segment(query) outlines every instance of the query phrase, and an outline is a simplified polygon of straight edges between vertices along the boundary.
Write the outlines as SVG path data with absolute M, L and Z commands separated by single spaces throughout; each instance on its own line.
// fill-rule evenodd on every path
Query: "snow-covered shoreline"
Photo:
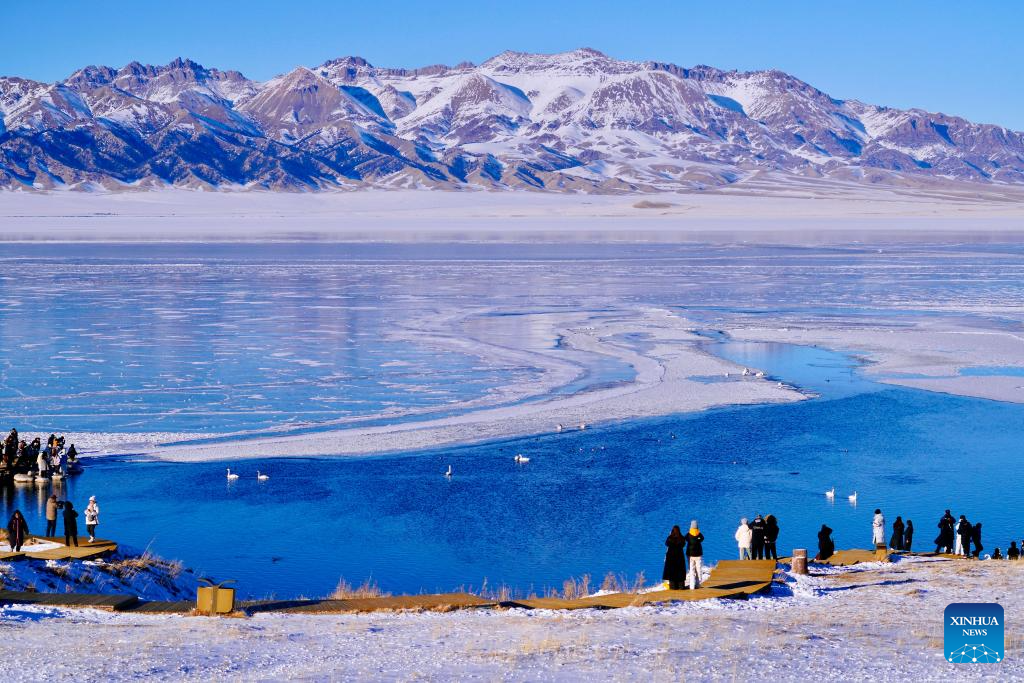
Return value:
M 231 242 L 316 240 L 381 242 L 417 240 L 494 242 L 537 241 L 708 241 L 717 243 L 747 240 L 779 244 L 849 243 L 857 240 L 884 241 L 1019 240 L 1024 232 L 1024 190 L 1010 186 L 955 185 L 948 188 L 882 188 L 838 181 L 809 180 L 802 184 L 791 177 L 782 182 L 769 176 L 715 191 L 628 195 L 549 194 L 521 191 L 497 192 L 449 192 L 414 190 L 306 193 L 242 192 L 206 192 L 187 190 L 120 192 L 0 192 L 0 241 Z
M 43 607 L 8 606 L 0 609 L 0 671 L 6 679 L 43 679 L 75 672 L 76 677 L 122 680 L 142 675 L 155 680 L 323 679 L 444 680 L 472 677 L 507 680 L 730 680 L 750 678 L 901 681 L 906 680 L 1001 679 L 1024 676 L 1020 627 L 1012 618 L 1006 625 L 1007 658 L 999 665 L 952 665 L 943 660 L 943 609 L 951 602 L 997 601 L 1010 610 L 1024 598 L 1019 577 L 1024 565 L 1005 561 L 904 560 L 891 564 L 868 564 L 839 569 L 813 568 L 818 576 L 790 577 L 770 595 L 743 601 L 720 600 L 607 610 L 552 611 L 480 610 L 329 615 L 260 614 L 244 620 L 122 614 Z M 52 656 L 54 643 L 59 643 L 62 656 Z

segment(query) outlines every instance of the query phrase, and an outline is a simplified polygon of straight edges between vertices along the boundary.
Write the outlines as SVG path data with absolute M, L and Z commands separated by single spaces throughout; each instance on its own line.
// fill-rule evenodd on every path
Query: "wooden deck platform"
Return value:
M 503 606 L 537 609 L 577 609 L 590 608 L 609 609 L 677 601 L 693 601 L 717 598 L 745 599 L 750 595 L 768 590 L 774 578 L 776 566 L 776 560 L 723 560 L 713 569 L 709 578 L 697 590 L 664 590 L 647 593 L 620 593 L 569 600 L 557 598 L 541 598 L 511 601 Z
M 408 595 L 364 598 L 279 601 L 251 601 L 239 603 L 239 608 L 248 614 L 268 611 L 290 613 L 356 613 L 363 612 L 409 610 L 445 611 L 470 608 L 495 607 L 496 603 L 470 594 L 462 593 L 445 594 Z
M 51 593 L 10 591 L 0 590 L 0 603 L 5 605 L 14 604 L 41 605 L 59 607 L 71 607 L 90 608 L 117 611 L 127 609 L 140 602 L 137 596 L 122 594 Z
M 117 550 L 117 544 L 112 541 L 100 539 L 90 543 L 87 537 L 78 536 L 79 546 L 64 546 L 65 537 L 33 537 L 44 541 L 61 544 L 61 548 L 55 548 L 37 553 L 25 552 L 24 546 L 22 552 L 0 552 L 0 560 L 40 559 L 45 560 L 89 560 L 111 554 Z

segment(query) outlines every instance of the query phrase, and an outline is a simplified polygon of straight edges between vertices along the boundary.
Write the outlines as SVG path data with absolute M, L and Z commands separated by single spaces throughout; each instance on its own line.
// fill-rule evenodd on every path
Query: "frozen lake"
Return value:
M 777 325 L 796 318 L 856 321 L 953 318 L 978 330 L 1019 330 L 1024 284 L 1024 250 L 1018 246 L 801 248 L 667 245 L 572 245 L 570 258 L 549 245 L 7 245 L 0 280 L 0 415 L 25 434 L 85 431 L 248 435 L 412 419 L 593 389 L 633 379 L 632 367 L 607 357 L 570 350 L 556 364 L 525 362 L 521 351 L 551 352 L 560 340 L 527 324 L 529 312 L 612 311 L 653 304 L 681 312 L 708 331 L 708 350 L 821 396 L 794 404 L 727 408 L 494 443 L 378 457 L 277 459 L 231 463 L 245 478 L 227 486 L 221 463 L 161 463 L 120 456 L 96 461 L 66 488 L 76 502 L 96 493 L 104 508 L 101 535 L 178 559 L 207 574 L 238 579 L 244 594 L 289 596 L 326 594 L 341 575 L 355 583 L 372 576 L 387 591 L 417 591 L 506 583 L 524 591 L 556 585 L 569 576 L 613 571 L 659 579 L 663 539 L 670 525 L 700 518 L 712 559 L 733 556 L 732 532 L 739 517 L 772 512 L 784 527 L 779 550 L 813 545 L 815 529 L 829 522 L 840 546 L 867 546 L 873 507 L 915 520 L 917 549 L 929 546 L 944 508 L 984 521 L 988 550 L 1017 534 L 1022 498 L 1007 470 L 1017 466 L 1024 429 L 1024 406 L 880 385 L 864 375 L 849 355 L 793 345 L 731 342 L 713 333 L 723 321 L 745 320 Z M 3 509 L 24 508 L 33 531 L 40 526 L 41 490 L 4 488 Z M 821 493 L 834 484 L 838 493 L 834 506 Z M 852 489 L 861 492 L 857 508 L 844 499 Z M 525 467 L 512 462 L 518 451 L 532 457 Z M 450 482 L 439 476 L 450 463 L 457 474 Z M 266 483 L 255 482 L 257 468 L 272 475 Z M 482 346 L 452 344 L 461 337 Z M 236 438 L 224 448 L 245 449 Z

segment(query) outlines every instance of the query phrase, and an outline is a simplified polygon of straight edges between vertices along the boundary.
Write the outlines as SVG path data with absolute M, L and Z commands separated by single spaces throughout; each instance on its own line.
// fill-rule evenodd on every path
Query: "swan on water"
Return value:
M 852 503 L 857 503 L 858 493 L 855 491 L 854 493 L 848 496 L 848 500 Z
M 452 477 L 452 466 L 450 465 L 449 464 L 447 470 L 444 475 L 447 479 Z
M 763 371 L 758 371 L 755 375 L 755 377 L 760 378 L 764 378 L 766 375 L 767 374 Z
M 561 432 L 564 428 L 564 426 L 560 423 L 556 425 L 556 430 L 557 432 Z
M 514 459 L 515 462 L 522 464 L 530 462 L 530 458 L 526 457 L 521 454 L 517 454 Z
M 585 430 L 587 428 L 587 424 L 585 422 L 581 422 L 579 425 L 579 429 L 581 430 Z
M 258 481 L 265 481 L 269 479 L 269 475 L 263 474 L 258 470 L 257 471 L 257 477 Z
M 834 485 L 831 489 L 826 491 L 825 494 L 826 498 L 831 499 L 829 500 L 834 499 L 835 495 L 835 488 Z
M 233 474 L 230 469 L 231 468 L 227 468 L 227 474 L 226 476 L 227 480 L 236 480 L 239 478 L 239 474 Z

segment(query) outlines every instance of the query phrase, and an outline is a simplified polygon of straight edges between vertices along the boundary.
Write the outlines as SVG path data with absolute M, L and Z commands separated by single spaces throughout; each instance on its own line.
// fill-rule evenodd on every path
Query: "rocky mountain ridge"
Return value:
M 545 191 L 633 192 L 702 189 L 734 184 L 765 173 L 898 185 L 959 182 L 1024 184 L 1024 133 L 916 109 L 901 110 L 835 98 L 779 70 L 746 72 L 617 60 L 589 48 L 551 55 L 504 52 L 482 63 L 407 69 L 378 68 L 359 57 L 338 58 L 313 68 L 301 67 L 262 83 L 180 58 L 166 65 L 86 66 L 59 83 L 47 84 L 16 77 L 0 77 L 0 188 L 155 188 L 169 185 L 194 188 L 290 190 L 384 188 L 498 189 L 521 188 Z

